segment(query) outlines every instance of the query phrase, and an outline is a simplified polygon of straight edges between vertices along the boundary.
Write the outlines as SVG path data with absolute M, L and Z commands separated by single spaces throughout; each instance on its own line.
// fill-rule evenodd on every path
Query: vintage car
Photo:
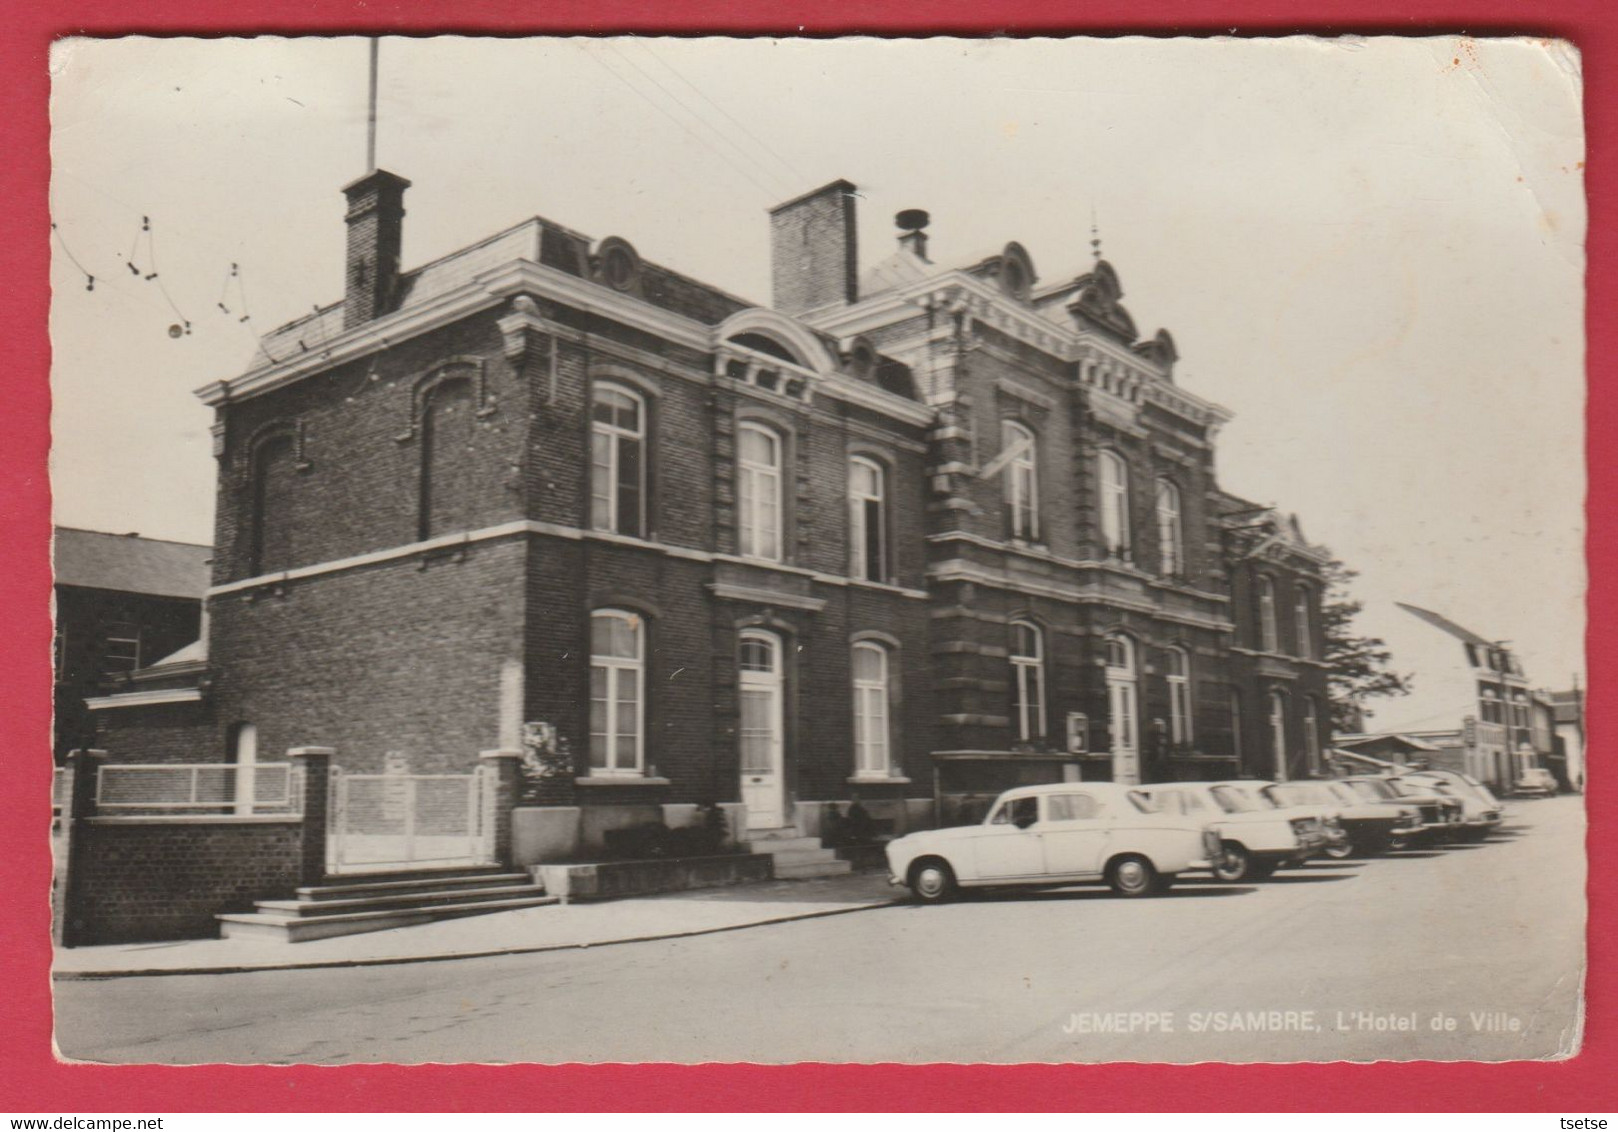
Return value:
M 1205 868 L 1219 844 L 1204 822 L 1159 807 L 1141 789 L 1118 784 L 1093 782 L 1056 784 L 1015 788 L 1000 795 L 981 824 L 915 832 L 887 843 L 886 849 L 891 884 L 908 886 L 920 901 L 932 904 L 950 898 L 958 889 L 1003 886 L 1058 886 L 1103 881 L 1121 896 L 1141 896 L 1164 892 L 1179 874 L 1191 868 Z
M 1262 793 L 1278 806 L 1317 806 L 1333 815 L 1346 835 L 1348 854 L 1337 854 L 1329 846 L 1327 853 L 1332 856 L 1361 855 L 1377 855 L 1402 845 L 1421 830 L 1420 812 L 1413 806 L 1363 794 L 1346 782 L 1330 780 L 1273 783 L 1263 786 Z
M 1366 775 L 1347 777 L 1343 781 L 1362 794 L 1374 793 L 1386 800 L 1415 807 L 1420 815 L 1421 827 L 1419 834 L 1412 835 L 1407 844 L 1419 841 L 1437 843 L 1455 840 L 1463 828 L 1463 808 L 1459 800 L 1442 794 L 1429 783 L 1408 780 L 1398 775 Z
M 1407 781 L 1429 785 L 1442 795 L 1458 800 L 1462 808 L 1462 829 L 1459 835 L 1463 840 L 1482 841 L 1503 823 L 1504 808 L 1498 799 L 1486 785 L 1470 776 L 1447 770 L 1426 770 L 1404 776 Z
M 1513 786 L 1512 794 L 1519 797 L 1536 796 L 1547 797 L 1554 796 L 1558 791 L 1558 784 L 1553 773 L 1547 768 L 1536 767 L 1525 770 L 1516 780 Z
M 1324 850 L 1330 841 L 1324 818 L 1312 810 L 1279 810 L 1256 793 L 1249 782 L 1180 782 L 1158 784 L 1140 788 L 1169 811 L 1177 811 L 1199 822 L 1210 824 L 1219 837 L 1219 850 L 1208 862 L 1214 877 L 1231 883 L 1265 878 L 1284 865 L 1299 864 Z

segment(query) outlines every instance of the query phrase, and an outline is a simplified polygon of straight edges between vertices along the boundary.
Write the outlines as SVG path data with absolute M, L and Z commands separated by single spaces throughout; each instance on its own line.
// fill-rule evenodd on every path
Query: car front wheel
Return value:
M 1355 848 L 1352 842 L 1346 840 L 1329 844 L 1324 851 L 1325 856 L 1334 860 L 1343 860 L 1355 856 Z
M 956 878 L 948 863 L 939 858 L 925 858 L 912 865 L 908 884 L 916 898 L 924 903 L 933 904 L 944 902 L 952 897 L 957 890 Z
M 1108 871 L 1108 883 L 1117 895 L 1131 897 L 1151 895 L 1164 891 L 1172 882 L 1173 877 L 1163 878 L 1146 858 L 1136 855 L 1129 855 L 1118 859 L 1112 863 Z
M 1251 854 L 1241 845 L 1234 842 L 1224 842 L 1219 856 L 1213 863 L 1212 872 L 1217 879 L 1227 882 L 1237 882 L 1252 879 L 1256 871 Z

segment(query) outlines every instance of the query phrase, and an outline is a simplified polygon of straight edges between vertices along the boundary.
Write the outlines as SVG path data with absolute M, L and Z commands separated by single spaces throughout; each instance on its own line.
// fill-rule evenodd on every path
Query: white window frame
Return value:
M 1191 743 L 1193 735 L 1193 723 L 1190 688 L 1190 658 L 1186 650 L 1178 647 L 1167 648 L 1166 678 L 1170 710 L 1170 739 L 1176 746 Z
M 756 422 L 744 421 L 737 428 L 737 506 L 738 552 L 741 556 L 767 561 L 782 561 L 784 541 L 784 494 L 782 489 L 785 442 L 783 436 L 772 428 Z M 748 459 L 743 454 L 743 437 L 750 433 L 761 435 L 772 447 L 775 462 L 770 464 Z M 772 527 L 766 520 L 766 502 L 774 502 L 774 522 Z
M 1309 587 L 1301 584 L 1295 587 L 1294 598 L 1294 621 L 1295 645 L 1298 657 L 1311 660 L 1314 656 L 1313 631 L 1311 605 L 1311 592 Z
M 591 699 L 594 703 L 594 671 L 599 668 L 605 672 L 605 731 L 597 733 L 592 726 L 590 733 L 589 774 L 593 777 L 641 777 L 644 773 L 644 753 L 646 728 L 645 619 L 632 611 L 613 608 L 594 609 L 590 614 L 591 648 Z M 635 658 L 595 656 L 593 639 L 595 620 L 608 618 L 625 621 L 634 634 Z M 624 766 L 618 763 L 619 717 L 620 686 L 626 679 L 634 682 L 636 708 L 634 765 Z M 605 743 L 605 766 L 596 766 L 594 745 L 597 734 L 603 734 Z
M 849 461 L 849 505 L 851 560 L 850 570 L 852 578 L 881 583 L 887 581 L 890 568 L 888 559 L 886 478 L 884 465 L 869 457 L 853 455 Z M 874 506 L 876 513 L 876 572 L 871 571 L 872 550 L 868 541 L 867 511 Z M 866 471 L 874 478 L 874 492 L 861 490 L 857 486 L 856 471 Z
M 1010 656 L 1013 678 L 1015 721 L 1019 741 L 1028 742 L 1043 738 L 1047 735 L 1046 722 L 1043 634 L 1039 627 L 1031 621 L 1019 619 L 1010 623 L 1012 638 Z M 1033 643 L 1032 653 L 1019 653 L 1020 630 L 1027 630 Z
M 99 662 L 99 675 L 103 678 L 126 675 L 141 668 L 142 643 L 142 627 L 137 620 L 121 618 L 108 621 L 102 635 Z M 129 649 L 121 649 L 115 654 L 113 648 L 114 644 L 133 646 Z M 111 661 L 117 661 L 120 665 L 127 661 L 128 667 L 109 667 Z
M 1303 736 L 1307 761 L 1310 771 L 1318 771 L 1321 751 L 1320 743 L 1319 712 L 1317 701 L 1314 696 L 1305 697 L 1303 719 Z
M 1031 541 L 1039 538 L 1039 488 L 1037 439 L 1032 431 L 1018 421 L 1008 419 L 1001 422 L 1001 444 L 1003 452 L 1020 445 L 1020 450 L 1010 457 L 1005 468 L 1005 500 L 1009 509 L 1010 529 L 1013 537 Z
M 1128 557 L 1131 547 L 1129 486 L 1128 467 L 1122 456 L 1110 449 L 1103 449 L 1098 455 L 1100 503 L 1100 529 L 1105 550 L 1110 555 Z
M 892 670 L 890 649 L 879 641 L 855 641 L 851 651 L 851 669 L 854 699 L 855 777 L 867 779 L 886 779 L 892 774 L 892 727 L 890 705 L 890 685 Z M 862 679 L 858 674 L 857 658 L 864 652 L 878 657 L 880 676 L 876 679 Z
M 1259 646 L 1261 651 L 1274 653 L 1279 651 L 1279 639 L 1274 581 L 1268 574 L 1259 574 L 1256 582 L 1260 637 Z
M 645 538 L 647 509 L 646 489 L 647 473 L 647 400 L 637 392 L 616 383 L 602 382 L 594 384 L 591 399 L 591 529 Z M 622 462 L 624 445 L 634 443 L 639 449 L 637 496 L 640 511 L 634 518 L 634 531 L 624 531 L 620 509 L 620 491 L 623 475 Z M 621 397 L 634 405 L 638 426 L 634 429 L 596 419 L 596 408 L 609 396 Z M 596 460 L 598 438 L 606 440 L 608 457 L 605 467 Z M 600 506 L 605 508 L 605 517 L 597 513 Z
M 1156 499 L 1160 565 L 1161 573 L 1168 577 L 1179 577 L 1185 573 L 1185 555 L 1183 517 L 1181 502 L 1181 494 L 1177 485 L 1167 478 L 1160 478 L 1157 482 Z
M 1286 699 L 1283 693 L 1277 690 L 1269 692 L 1269 721 L 1271 736 L 1272 755 L 1275 761 L 1275 773 L 1278 781 L 1288 781 L 1287 756 Z

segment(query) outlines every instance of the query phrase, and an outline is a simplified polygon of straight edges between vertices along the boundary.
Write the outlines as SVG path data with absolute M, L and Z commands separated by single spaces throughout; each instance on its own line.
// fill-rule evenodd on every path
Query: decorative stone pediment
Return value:
M 1110 333 L 1126 343 L 1133 343 L 1138 334 L 1132 318 L 1120 302 L 1123 295 L 1121 284 L 1115 271 L 1107 261 L 1099 259 L 1092 271 L 1076 279 L 1077 295 L 1067 309 L 1081 328 L 1093 328 Z

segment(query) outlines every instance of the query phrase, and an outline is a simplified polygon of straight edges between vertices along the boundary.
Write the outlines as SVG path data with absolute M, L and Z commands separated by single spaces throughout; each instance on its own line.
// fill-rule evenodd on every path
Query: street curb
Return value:
M 760 926 L 836 916 L 902 905 L 909 902 L 905 897 L 896 897 L 882 902 L 781 916 L 716 927 L 585 942 L 460 952 L 444 952 L 424 955 L 334 959 L 282 964 L 249 964 L 207 967 L 52 972 L 52 981 L 104 981 L 122 978 L 234 974 L 279 971 L 366 967 L 436 962 L 578 950 L 624 944 L 686 938 L 737 931 Z

